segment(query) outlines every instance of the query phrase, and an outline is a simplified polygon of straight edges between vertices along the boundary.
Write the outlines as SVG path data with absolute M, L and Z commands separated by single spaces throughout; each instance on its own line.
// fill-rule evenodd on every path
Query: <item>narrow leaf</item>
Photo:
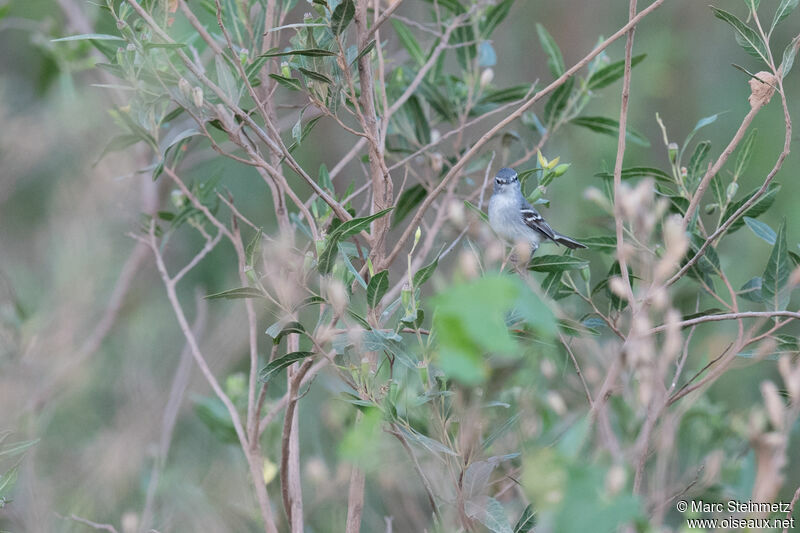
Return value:
M 424 65 L 426 61 L 426 57 L 424 52 L 411 31 L 404 23 L 397 19 L 392 18 L 391 22 L 400 41 L 403 46 L 408 52 L 412 59 L 420 66 Z
M 353 0 L 343 0 L 335 9 L 331 17 L 331 29 L 335 35 L 340 35 L 347 27 L 355 15 L 355 4 Z
M 769 309 L 774 310 L 785 310 L 789 299 L 789 291 L 786 290 L 791 270 L 791 266 L 788 254 L 786 235 L 786 222 L 784 220 L 779 229 L 773 249 L 769 258 L 764 272 L 762 276 L 763 281 L 762 286 L 762 294 Z
M 359 218 L 355 218 L 349 221 L 343 223 L 335 230 L 339 235 L 339 239 L 345 239 L 362 231 L 367 229 L 372 222 L 388 214 L 394 208 L 388 208 L 368 216 Z
M 294 321 L 283 324 L 278 322 L 266 330 L 267 335 L 273 338 L 273 344 L 278 345 L 282 338 L 290 334 L 306 334 L 306 330 L 301 323 Z
M 304 351 L 299 351 L 290 353 L 275 359 L 263 368 L 259 373 L 259 380 L 262 382 L 267 382 L 278 372 L 282 369 L 287 367 L 296 362 L 304 359 L 313 355 L 314 352 Z
M 558 78 L 564 73 L 565 69 L 564 61 L 560 50 L 554 39 L 541 24 L 537 23 L 536 26 L 536 30 L 541 44 L 548 57 L 548 66 L 554 78 Z
M 414 274 L 412 282 L 415 289 L 421 287 L 433 274 L 438 265 L 439 256 L 432 262 L 419 270 Z
M 756 128 L 750 131 L 739 149 L 735 166 L 734 175 L 738 177 L 742 175 L 749 165 L 758 131 Z
M 768 63 L 767 59 L 766 46 L 760 36 L 752 29 L 734 15 L 721 9 L 711 6 L 712 11 L 716 17 L 726 22 L 734 28 L 736 32 L 736 40 L 745 51 L 753 56 L 761 59 L 766 63 Z
M 524 510 L 514 528 L 514 533 L 528 533 L 532 529 L 535 524 L 535 513 L 532 505 L 528 505 Z
M 479 31 L 482 37 L 489 38 L 495 29 L 506 17 L 514 0 L 503 0 L 496 5 L 492 6 L 487 9 L 486 13 L 479 26 Z
M 262 54 L 257 57 L 261 58 L 280 57 L 282 56 L 293 55 L 311 57 L 318 57 L 333 56 L 337 55 L 336 53 L 328 50 L 317 48 L 309 48 L 305 49 L 289 50 L 281 52 L 274 52 Z
M 330 85 L 334 85 L 334 81 L 329 77 L 325 75 L 302 67 L 298 67 L 298 69 L 301 73 L 314 80 L 322 82 Z
M 528 266 L 529 270 L 540 272 L 556 272 L 570 270 L 579 270 L 588 266 L 589 264 L 587 260 L 582 259 L 572 256 L 550 255 L 534 256 Z
M 256 298 L 265 298 L 264 294 L 259 289 L 250 287 L 242 287 L 224 291 L 217 293 L 205 296 L 205 299 L 233 299 Z
M 776 12 L 771 26 L 770 34 L 775 27 L 775 26 L 791 14 L 791 13 L 798 5 L 799 0 L 782 0 Z
M 743 219 L 745 223 L 753 232 L 757 236 L 771 245 L 776 244 L 776 232 L 767 224 L 752 218 L 745 216 Z
M 389 284 L 388 275 L 388 271 L 384 270 L 374 275 L 369 281 L 367 288 L 367 303 L 370 308 L 375 308 L 379 305 L 382 298 L 388 289 Z
M 670 183 L 674 181 L 671 175 L 659 169 L 650 167 L 632 167 L 622 170 L 621 175 L 622 180 L 640 177 L 652 177 L 659 181 Z M 609 172 L 595 173 L 595 177 L 610 179 L 613 179 L 613 174 Z
M 106 34 L 93 33 L 89 34 L 83 34 L 70 36 L 51 40 L 51 42 L 77 41 L 82 40 L 94 40 L 117 41 L 125 41 L 122 37 Z
M 420 184 L 416 184 L 404 190 L 398 199 L 393 216 L 392 226 L 395 227 L 410 214 L 413 209 L 426 197 L 427 193 L 426 189 Z
M 614 137 L 618 136 L 619 130 L 619 123 L 617 120 L 604 117 L 599 117 L 595 116 L 589 117 L 576 117 L 569 122 L 573 124 L 584 127 L 596 132 Z M 631 142 L 649 148 L 650 144 L 646 137 L 629 127 L 626 128 L 626 139 Z
M 623 77 L 625 61 L 621 60 L 609 64 L 593 73 L 587 81 L 587 87 L 591 90 L 595 90 L 603 88 L 611 84 L 617 80 Z M 631 67 L 633 68 L 646 58 L 646 54 L 642 54 L 631 58 Z
M 756 218 L 768 210 L 774 202 L 777 193 L 781 188 L 780 184 L 773 182 L 768 187 L 767 191 L 748 209 L 741 215 L 752 218 Z M 758 192 L 758 188 L 745 197 L 738 201 L 729 205 L 726 209 L 723 215 L 723 220 L 727 220 L 754 195 Z M 727 230 L 729 234 L 735 232 L 745 224 L 741 218 L 734 221 Z

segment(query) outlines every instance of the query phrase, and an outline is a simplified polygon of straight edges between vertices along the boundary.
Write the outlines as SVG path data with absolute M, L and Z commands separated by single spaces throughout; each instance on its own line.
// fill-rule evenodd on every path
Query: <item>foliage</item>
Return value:
M 680 526 L 684 517 L 673 507 L 678 498 L 774 500 L 790 487 L 783 476 L 800 415 L 800 366 L 796 338 L 782 334 L 800 315 L 791 306 L 800 277 L 795 242 L 785 221 L 775 230 L 763 219 L 781 189 L 774 179 L 788 153 L 792 125 L 783 83 L 799 46 L 794 38 L 776 64 L 771 34 L 798 4 L 783 0 L 765 33 L 758 2 L 749 2 L 746 20 L 714 6 L 711 13 L 732 27 L 736 41 L 764 70 L 748 77 L 752 92 L 748 113 L 724 151 L 698 138 L 720 115 L 701 118 L 689 133 L 674 133 L 656 116 L 663 137 L 657 141 L 631 127 L 627 113 L 630 70 L 651 61 L 652 53 L 609 58 L 607 47 L 627 32 L 603 41 L 574 69 L 551 33 L 539 22 L 534 26 L 551 81 L 513 85 L 493 79 L 501 28 L 513 25 L 514 0 L 428 2 L 409 19 L 398 2 L 379 7 L 352 0 L 315 0 L 301 7 L 295 2 L 105 0 L 96 32 L 58 37 L 51 42 L 78 55 L 92 48 L 104 58 L 95 66 L 115 80 L 105 88 L 125 98 L 109 112 L 118 132 L 99 153 L 102 158 L 119 151 L 145 150 L 152 163 L 140 172 L 170 194 L 154 211 L 145 214 L 135 238 L 152 256 L 191 359 L 212 391 L 195 397 L 193 415 L 210 431 L 204 436 L 230 446 L 247 476 L 247 527 L 275 531 L 342 531 L 377 530 L 385 526 L 376 516 L 391 516 L 398 530 L 525 532 L 642 529 Z M 517 166 L 527 200 L 548 208 L 550 195 L 578 178 L 568 162 L 570 134 L 619 143 L 614 170 L 598 169 L 583 197 L 552 211 L 557 226 L 573 215 L 586 227 L 577 237 L 588 250 L 543 249 L 531 258 L 499 241 L 482 218 L 493 170 Z M 223 371 L 186 316 L 187 294 L 178 289 L 216 253 L 228 287 L 206 291 L 202 305 L 221 314 L 237 308 L 246 318 L 236 324 L 247 351 L 235 368 Z M 746 410 L 717 404 L 707 390 L 736 364 L 763 359 L 776 360 L 778 375 L 762 383 L 760 401 Z M 786 143 L 770 171 L 752 163 L 763 146 L 750 122 L 773 96 L 784 111 Z M 768 256 L 747 261 L 747 282 L 737 291 L 729 270 L 752 233 L 771 247 Z M 247 168 L 247 178 L 261 186 L 256 205 L 221 171 L 207 172 L 209 159 Z M 152 473 L 140 527 L 161 529 L 169 520 L 151 506 L 161 481 Z M 320 166 L 314 153 L 332 132 L 350 140 L 348 151 Z M 601 115 L 598 97 L 613 99 L 621 81 L 624 95 L 620 116 Z M 695 329 L 719 327 L 715 343 L 693 342 Z M 312 433 L 335 443 L 314 452 L 302 441 Z M 165 259 L 172 250 L 196 250 L 179 268 Z M 759 186 L 743 195 L 738 188 L 747 174 L 763 175 Z M 654 148 L 648 160 L 632 162 L 626 147 Z M 599 215 L 583 222 L 579 202 L 592 203 Z M 343 479 L 317 479 L 314 472 L 348 470 Z M 167 444 L 152 472 L 171 462 Z M 721 457 L 740 459 L 750 457 L 722 468 Z

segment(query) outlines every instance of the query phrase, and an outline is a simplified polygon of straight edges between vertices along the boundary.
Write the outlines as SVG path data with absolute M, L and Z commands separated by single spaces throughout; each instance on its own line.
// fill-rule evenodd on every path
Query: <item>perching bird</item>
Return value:
M 548 239 L 572 249 L 581 248 L 586 248 L 586 246 L 553 230 L 538 212 L 530 204 L 522 194 L 517 172 L 510 168 L 503 168 L 496 174 L 493 194 L 489 202 L 488 213 L 490 225 L 497 234 L 514 244 L 521 242 L 529 243 L 531 247 L 531 255 L 535 252 L 543 239 Z

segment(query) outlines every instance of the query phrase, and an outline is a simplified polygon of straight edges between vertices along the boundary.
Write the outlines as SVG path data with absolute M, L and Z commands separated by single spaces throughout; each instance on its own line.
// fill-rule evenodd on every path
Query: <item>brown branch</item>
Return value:
M 744 312 L 719 314 L 713 315 L 707 315 L 679 322 L 677 325 L 682 328 L 688 327 L 707 322 L 713 322 L 729 320 L 739 320 L 745 318 L 759 318 L 782 317 L 788 317 L 794 319 L 800 319 L 800 312 L 784 311 L 765 311 L 761 312 L 753 311 L 746 311 Z M 664 324 L 656 327 L 650 330 L 650 334 L 666 330 L 668 325 Z
M 626 38 L 623 84 L 622 88 L 617 151 L 613 176 L 613 185 L 614 211 L 616 238 L 616 254 L 620 267 L 620 271 L 628 301 L 634 313 L 636 305 L 627 265 L 627 258 L 624 250 L 623 233 L 624 218 L 622 210 L 621 193 L 621 175 L 626 144 L 626 136 L 628 105 L 630 92 L 632 52 L 635 30 L 635 26 L 631 26 Z M 629 0 L 629 20 L 635 16 L 637 0 Z

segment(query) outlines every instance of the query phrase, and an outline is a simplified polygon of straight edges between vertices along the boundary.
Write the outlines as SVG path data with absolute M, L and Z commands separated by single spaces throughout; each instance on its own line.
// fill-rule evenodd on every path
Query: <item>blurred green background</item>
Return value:
M 136 243 L 126 233 L 137 229 L 142 208 L 159 192 L 138 169 L 151 163 L 136 149 L 116 153 L 95 164 L 115 128 L 109 116 L 110 91 L 91 86 L 101 82 L 88 49 L 51 43 L 50 39 L 85 31 L 75 10 L 93 20 L 99 13 L 91 3 L 80 0 L 0 0 L 0 368 L 0 431 L 14 431 L 14 440 L 41 438 L 23 461 L 13 503 L 0 511 L 0 526 L 15 531 L 83 531 L 86 527 L 58 517 L 73 514 L 130 528 L 141 510 L 172 376 L 184 344 L 149 254 L 133 273 L 132 289 L 108 335 L 87 355 L 86 344 L 105 314 L 115 284 Z M 630 124 L 650 138 L 651 148 L 629 146 L 625 164 L 669 167 L 654 113 L 660 114 L 673 140 L 680 142 L 701 117 L 725 113 L 697 136 L 712 141 L 712 154 L 718 154 L 749 108 L 747 77 L 731 63 L 755 69 L 755 61 L 736 46 L 730 29 L 713 15 L 703 1 L 669 1 L 637 27 L 635 53 L 647 52 L 648 58 L 633 71 Z M 258 527 L 241 452 L 215 438 L 186 401 L 181 411 L 160 490 L 170 492 L 169 522 L 176 531 L 249 531 Z M 568 66 L 584 56 L 602 35 L 614 33 L 627 17 L 627 2 L 519 1 L 495 35 L 495 79 L 505 85 L 550 79 L 533 23 L 542 22 L 559 44 Z M 568 175 L 549 190 L 553 207 L 543 213 L 566 234 L 586 235 L 599 214 L 582 193 L 597 181 L 593 173 L 613 167 L 617 140 L 568 126 L 546 145 L 545 154 L 573 163 Z M 327 493 L 346 484 L 348 469 L 338 468 L 329 438 L 341 438 L 351 412 L 335 402 L 301 415 L 301 434 L 311 501 L 327 507 Z M 220 376 L 245 370 L 246 338 L 239 329 L 244 315 L 241 305 L 221 304 L 211 307 L 203 342 Z M 222 174 L 223 183 L 240 199 L 239 207 L 256 222 L 270 226 L 268 193 L 248 168 L 210 158 L 206 165 L 195 159 L 196 176 Z M 759 134 L 756 152 L 740 191 L 748 191 L 760 185 L 783 145 L 782 114 L 777 98 L 755 118 Z M 775 229 L 786 218 L 790 247 L 796 251 L 800 233 L 800 150 L 794 150 L 776 179 L 784 186 L 764 220 Z M 770 246 L 745 229 L 721 248 L 720 254 L 736 288 L 762 271 Z M 760 400 L 759 380 L 776 374 L 773 362 L 767 361 L 727 375 L 712 389 L 712 398 L 736 410 Z M 322 122 L 297 157 L 310 168 L 336 162 L 351 145 Z M 230 250 L 216 250 L 181 287 L 189 309 L 194 285 L 212 293 L 232 286 L 221 265 Z M 725 346 L 734 323 L 700 332 L 693 357 L 701 360 Z M 619 91 L 607 90 L 589 107 L 591 115 L 618 116 Z M 784 81 L 794 119 L 800 113 L 800 73 L 796 70 Z M 800 28 L 796 12 L 772 37 L 780 51 Z M 207 386 L 193 373 L 188 396 L 208 394 Z M 425 6 L 410 0 L 398 11 L 411 19 Z M 331 507 L 320 514 L 342 524 L 344 507 Z M 363 531 L 382 526 L 382 516 L 367 514 Z M 609 49 L 611 58 L 622 58 L 623 39 Z M 720 0 L 719 8 L 740 9 L 739 0 Z M 797 456 L 786 475 L 800 481 Z M 771 14 L 778 0 L 762 0 L 762 9 Z M 190 258 L 191 241 L 178 244 Z M 687 289 L 682 295 L 693 302 L 694 293 Z

